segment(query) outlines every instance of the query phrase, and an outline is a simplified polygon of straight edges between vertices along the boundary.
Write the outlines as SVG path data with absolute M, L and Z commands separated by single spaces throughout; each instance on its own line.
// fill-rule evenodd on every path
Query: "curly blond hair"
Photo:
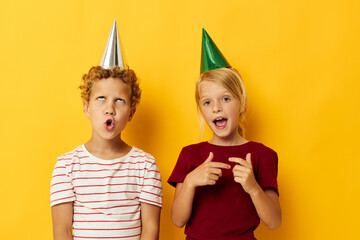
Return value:
M 78 87 L 81 91 L 81 97 L 84 102 L 89 102 L 90 98 L 91 91 L 94 83 L 101 79 L 105 79 L 110 77 L 119 79 L 129 86 L 131 92 L 130 99 L 131 103 L 131 107 L 135 107 L 140 101 L 141 95 L 141 90 L 139 86 L 138 80 L 133 70 L 127 68 L 123 69 L 117 66 L 111 69 L 105 69 L 100 66 L 95 66 L 90 69 L 88 73 L 83 75 L 82 80 L 82 84 Z

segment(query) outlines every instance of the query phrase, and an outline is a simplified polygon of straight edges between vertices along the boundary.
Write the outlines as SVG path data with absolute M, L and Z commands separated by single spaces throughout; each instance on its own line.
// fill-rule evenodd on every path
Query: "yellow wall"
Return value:
M 141 79 L 143 98 L 133 121 L 129 124 L 124 136 L 129 142 L 153 154 L 157 159 L 164 183 L 164 207 L 162 213 L 161 240 L 184 239 L 183 230 L 175 228 L 170 222 L 170 208 L 174 191 L 166 182 L 175 163 L 181 147 L 198 141 L 199 129 L 193 93 L 195 81 L 199 73 L 201 38 L 201 27 L 205 28 L 232 65 L 238 69 L 244 77 L 249 97 L 247 128 L 249 139 L 262 142 L 276 150 L 280 156 L 279 171 L 280 199 L 283 211 L 283 225 L 272 233 L 262 225 L 256 232 L 259 239 L 277 240 L 330 239 L 354 239 L 360 236 L 359 219 L 360 162 L 358 153 L 360 113 L 360 2 L 355 0 L 328 1 L 276 1 L 257 0 L 147 1 L 134 0 L 128 1 L 21 0 L 2 2 L 0 13 L 1 30 L 0 45 L 1 60 L 0 95 L 0 143 L 1 151 L 0 188 L 1 192 L 0 205 L 1 210 L 0 227 L 1 239 L 50 239 L 52 234 L 49 201 L 49 186 L 52 170 L 58 155 L 71 150 L 88 139 L 90 135 L 90 125 L 83 113 L 78 88 L 81 76 L 100 61 L 113 20 L 117 18 L 120 36 L 128 62 Z

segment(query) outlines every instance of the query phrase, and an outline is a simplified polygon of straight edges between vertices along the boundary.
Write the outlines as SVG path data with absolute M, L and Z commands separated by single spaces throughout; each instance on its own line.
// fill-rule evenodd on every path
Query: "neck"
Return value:
M 248 140 L 247 140 L 241 136 L 236 132 L 236 134 L 229 136 L 225 138 L 216 136 L 217 135 L 213 135 L 212 139 L 208 141 L 210 143 L 215 145 L 226 146 L 230 146 L 241 145 L 248 142 Z
M 118 137 L 111 139 L 99 139 L 92 137 L 85 145 L 89 152 L 96 153 L 99 155 L 106 155 L 110 153 L 119 153 L 128 152 L 130 148 L 121 138 L 119 135 Z

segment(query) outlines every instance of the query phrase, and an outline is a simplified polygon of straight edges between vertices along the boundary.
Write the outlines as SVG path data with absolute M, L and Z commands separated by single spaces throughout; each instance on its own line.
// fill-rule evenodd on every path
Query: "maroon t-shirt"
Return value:
M 175 187 L 177 183 L 182 183 L 187 175 L 187 174 L 200 165 L 206 160 L 210 152 L 214 152 L 214 157 L 213 161 L 226 163 L 231 165 L 231 169 L 223 169 L 223 176 L 217 181 L 215 185 L 202 186 L 197 188 L 194 196 L 192 214 L 186 226 L 185 231 L 188 240 L 220 240 L 255 239 L 253 232 L 261 222 L 249 195 L 245 192 L 240 184 L 234 181 L 232 169 L 235 164 L 227 159 L 231 157 L 240 157 L 245 159 L 247 153 L 251 153 L 252 162 L 255 178 L 262 189 L 272 188 L 278 193 L 277 177 L 278 161 L 276 152 L 260 143 L 252 142 L 248 142 L 242 145 L 234 146 L 220 146 L 211 144 L 207 142 L 202 142 L 197 144 L 187 146 L 183 148 L 180 154 L 176 165 L 171 175 L 168 180 L 168 183 Z

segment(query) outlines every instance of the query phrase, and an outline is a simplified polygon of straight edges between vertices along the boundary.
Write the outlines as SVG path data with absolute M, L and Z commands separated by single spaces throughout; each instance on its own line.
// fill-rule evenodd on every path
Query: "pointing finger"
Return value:
M 210 151 L 208 158 L 204 161 L 207 162 L 211 162 L 213 160 L 214 154 L 211 152 Z
M 210 166 L 214 168 L 219 168 L 228 169 L 232 167 L 228 164 L 220 162 L 212 162 Z
M 246 157 L 246 161 L 251 164 L 252 164 L 251 159 L 251 153 L 247 153 Z
M 231 162 L 234 162 L 244 166 L 249 166 L 250 164 L 245 160 L 241 158 L 233 157 L 229 158 L 230 163 Z

